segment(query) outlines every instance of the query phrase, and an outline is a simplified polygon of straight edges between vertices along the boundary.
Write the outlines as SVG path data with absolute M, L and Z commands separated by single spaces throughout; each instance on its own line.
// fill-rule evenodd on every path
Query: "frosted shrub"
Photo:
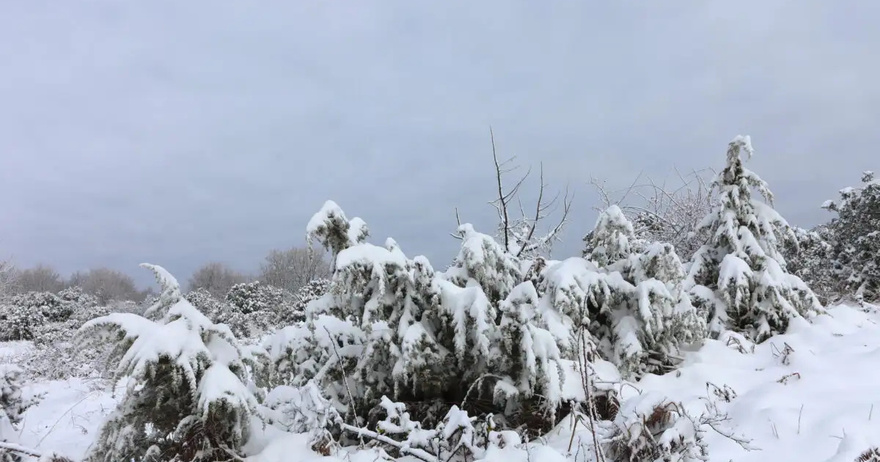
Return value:
M 225 301 L 232 306 L 239 312 L 243 314 L 248 314 L 259 311 L 270 311 L 275 309 L 281 302 L 283 293 L 281 289 L 262 284 L 258 281 L 253 282 L 234 284 L 226 295 Z
M 0 341 L 32 340 L 35 338 L 37 327 L 45 323 L 45 319 L 40 311 L 34 311 L 29 307 L 11 305 L 0 305 Z
M 607 459 L 619 462 L 695 462 L 708 460 L 708 449 L 699 419 L 688 414 L 680 404 L 667 401 L 662 395 L 647 393 L 625 401 L 613 423 L 610 433 L 602 444 Z
M 306 315 L 306 308 L 309 303 L 320 298 L 330 290 L 330 280 L 326 279 L 313 279 L 295 293 L 289 303 L 284 303 L 279 311 L 279 320 L 282 325 L 290 325 L 305 321 Z
M 80 329 L 85 343 L 111 344 L 115 346 L 112 356 L 118 363 L 115 373 L 117 379 L 130 378 L 124 397 L 105 423 L 85 459 L 90 462 L 114 462 L 131 458 L 141 461 L 200 461 L 235 460 L 242 458 L 242 447 L 251 435 L 251 418 L 257 415 L 257 402 L 248 385 L 247 354 L 226 326 L 214 324 L 182 296 L 176 279 L 159 266 L 144 265 L 155 273 L 162 290 L 154 305 L 141 316 L 129 313 L 115 313 L 88 322 Z
M 698 341 L 704 336 L 705 326 L 682 287 L 684 275 L 681 262 L 671 244 L 649 243 L 636 238 L 633 227 L 618 206 L 611 206 L 600 214 L 594 231 L 589 234 L 588 245 L 590 263 L 579 259 L 570 259 L 564 268 L 547 270 L 547 283 L 554 305 L 570 316 L 581 319 L 581 324 L 590 334 L 597 354 L 617 365 L 625 378 L 636 378 L 645 373 L 662 372 L 669 370 L 682 344 Z M 571 306 L 584 306 L 586 310 L 571 311 Z M 582 291 L 583 295 L 571 291 L 575 286 Z M 573 276 L 575 280 L 565 280 Z
M 98 344 L 93 348 L 80 348 L 75 341 L 77 330 L 83 323 L 73 319 L 60 323 L 46 323 L 37 327 L 34 342 L 34 352 L 28 357 L 26 370 L 29 377 L 53 380 L 67 379 L 72 377 L 89 378 L 98 378 L 103 376 L 107 358 L 110 348 Z
M 337 205 L 330 203 L 310 221 L 310 235 L 334 252 L 334 270 L 328 293 L 306 305 L 306 321 L 300 326 L 290 326 L 277 333 L 266 345 L 276 367 L 279 382 L 301 387 L 312 379 L 326 393 L 343 417 L 368 422 L 382 395 L 410 403 L 410 412 L 425 423 L 437 422 L 447 413 L 449 401 L 500 412 L 510 419 L 530 418 L 532 408 L 541 410 L 545 420 L 553 422 L 555 412 L 561 401 L 560 350 L 557 338 L 550 333 L 539 310 L 539 296 L 531 281 L 523 282 L 520 263 L 490 237 L 476 232 L 470 225 L 461 225 L 462 249 L 447 272 L 436 272 L 425 257 L 407 258 L 395 241 L 388 239 L 383 247 L 363 242 L 366 227 L 361 220 L 348 220 Z
M 880 184 L 873 172 L 867 171 L 862 174 L 862 186 L 841 189 L 838 201 L 826 201 L 823 207 L 837 214 L 828 226 L 831 247 L 830 251 L 833 271 L 840 293 L 853 296 L 858 300 L 870 302 L 880 300 Z

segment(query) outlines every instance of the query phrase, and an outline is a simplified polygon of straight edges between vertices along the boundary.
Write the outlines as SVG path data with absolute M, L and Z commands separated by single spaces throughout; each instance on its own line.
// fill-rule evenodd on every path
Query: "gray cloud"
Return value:
M 495 2 L 279 2 L 257 5 L 237 2 L 19 2 L 4 6 L 0 21 L 0 201 L 0 254 L 10 254 L 22 265 L 51 261 L 63 272 L 105 264 L 150 279 L 134 267 L 143 260 L 163 264 L 183 279 L 204 260 L 223 259 L 242 269 L 253 269 L 269 249 L 302 243 L 306 220 L 327 199 L 337 200 L 349 215 L 365 218 L 378 242 L 392 235 L 409 255 L 426 254 L 442 268 L 455 252 L 453 209 L 458 205 L 464 218 L 486 228 L 493 220 L 488 125 L 494 126 L 502 155 L 517 155 L 522 165 L 544 162 L 549 182 L 561 188 L 568 182 L 577 190 L 576 211 L 559 254 L 575 252 L 592 224 L 595 198 L 586 181 L 593 175 L 623 187 L 641 171 L 658 177 L 670 173 L 672 164 L 684 169 L 720 166 L 727 140 L 740 133 L 752 135 L 757 152 L 750 166 L 768 180 L 777 195 L 777 207 L 795 224 L 809 226 L 827 218 L 817 205 L 875 165 L 879 133 L 872 126 L 880 114 L 875 23 L 880 17 L 880 6 L 872 2 L 750 1 L 728 4 L 693 2 Z

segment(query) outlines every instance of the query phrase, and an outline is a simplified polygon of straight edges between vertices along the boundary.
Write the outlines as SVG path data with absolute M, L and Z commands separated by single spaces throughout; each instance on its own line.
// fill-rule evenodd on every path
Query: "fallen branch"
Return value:
M 5 442 L 0 442 L 0 450 L 3 450 L 26 455 L 32 457 L 37 458 L 41 458 L 43 454 L 33 449 L 28 448 L 17 444 Z
M 360 438 L 365 437 L 387 444 L 397 449 L 400 453 L 412 456 L 426 462 L 441 462 L 438 457 L 423 450 L 406 446 L 402 443 L 373 431 L 364 428 L 360 428 L 341 422 L 339 424 L 341 429 L 355 434 Z

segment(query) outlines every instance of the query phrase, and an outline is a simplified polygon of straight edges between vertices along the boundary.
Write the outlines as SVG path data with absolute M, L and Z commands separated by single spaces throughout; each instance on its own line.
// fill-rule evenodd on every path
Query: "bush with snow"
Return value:
M 838 284 L 838 291 L 842 294 L 854 295 L 856 299 L 871 302 L 880 300 L 880 182 L 875 177 L 873 172 L 868 171 L 863 173 L 861 186 L 841 189 L 839 201 L 828 201 L 822 206 L 838 215 L 827 225 L 830 236 L 832 268 Z
M 88 322 L 80 329 L 86 344 L 113 342 L 116 346 L 112 357 L 117 360 L 116 377 L 130 379 L 124 396 L 101 430 L 86 460 L 107 462 L 133 459 L 148 461 L 209 461 L 233 459 L 242 456 L 242 447 L 251 435 L 252 417 L 256 415 L 257 400 L 248 387 L 247 355 L 227 326 L 214 324 L 183 297 L 177 281 L 160 266 L 144 265 L 155 273 L 162 290 L 157 302 L 141 316 L 128 313 L 115 313 Z
M 382 247 L 360 241 L 365 237 L 363 221 L 349 222 L 339 207 L 331 203 L 311 220 L 312 237 L 334 252 L 335 266 L 329 292 L 308 305 L 306 324 L 284 328 L 267 345 L 281 382 L 299 387 L 313 379 L 343 414 L 367 419 L 382 395 L 410 403 L 419 419 L 436 422 L 448 411 L 448 401 L 493 409 L 516 421 L 526 407 L 538 409 L 550 422 L 560 402 L 560 341 L 547 329 L 535 286 L 524 279 L 519 262 L 491 237 L 476 232 L 470 225 L 461 225 L 462 249 L 447 272 L 436 272 L 425 257 L 408 258 L 391 238 Z
M 839 285 L 836 279 L 832 255 L 831 234 L 828 226 L 822 225 L 810 230 L 794 227 L 796 241 L 788 242 L 783 250 L 788 272 L 800 278 L 812 289 L 823 306 L 840 298 Z
M 753 151 L 749 137 L 737 136 L 728 146 L 727 163 L 713 183 L 713 191 L 717 198 L 717 204 L 701 224 L 701 228 L 710 230 L 710 240 L 697 251 L 690 266 L 687 282 L 694 303 L 706 313 L 711 332 L 716 335 L 726 328 L 732 328 L 745 334 L 748 338 L 760 342 L 776 333 L 785 332 L 790 320 L 795 317 L 808 316 L 821 310 L 821 305 L 813 292 L 800 278 L 787 272 L 781 249 L 784 241 L 796 238 L 790 226 L 771 206 L 773 196 L 765 182 L 753 172 L 743 166 L 742 153 L 751 158 Z M 752 198 L 753 188 L 762 195 L 766 203 Z
M 618 206 L 612 206 L 601 213 L 588 242 L 590 266 L 581 265 L 580 272 L 584 275 L 583 282 L 593 278 L 593 300 L 589 307 L 584 326 L 592 337 L 592 342 L 601 356 L 617 365 L 625 377 L 638 377 L 645 373 L 666 372 L 672 365 L 681 345 L 698 341 L 705 336 L 705 325 L 682 287 L 684 276 L 681 262 L 671 244 L 649 243 L 636 238 L 633 227 Z M 554 300 L 555 305 L 565 307 L 570 304 L 563 300 Z M 588 277 L 589 272 L 597 273 Z
M 698 418 L 690 415 L 685 411 L 680 403 L 671 402 L 661 395 L 653 393 L 648 393 L 626 400 L 613 422 L 610 433 L 602 442 L 605 455 L 609 460 L 623 462 L 664 462 L 668 461 L 693 462 L 708 460 L 708 448 L 704 440 L 704 433 Z
M 30 307 L 13 304 L 0 305 L 0 341 L 33 340 L 36 334 L 37 328 L 41 325 L 45 323 L 45 319 L 41 311 L 35 311 Z
M 24 419 L 24 414 L 27 409 L 38 402 L 39 397 L 25 397 L 22 392 L 22 371 L 18 367 L 0 363 L 0 443 L 10 443 L 14 444 L 18 442 L 19 427 Z M 0 447 L 0 462 L 18 462 L 22 460 L 17 454 L 5 451 Z
M 306 308 L 309 303 L 320 298 L 326 294 L 330 288 L 330 279 L 315 279 L 310 281 L 295 293 L 289 303 L 283 303 L 278 311 L 279 321 L 280 325 L 290 325 L 304 321 L 306 317 Z

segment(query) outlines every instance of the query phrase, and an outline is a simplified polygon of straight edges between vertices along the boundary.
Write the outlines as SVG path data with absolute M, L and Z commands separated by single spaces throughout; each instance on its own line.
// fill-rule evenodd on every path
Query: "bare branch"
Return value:
M 459 211 L 457 207 L 455 209 L 455 214 L 457 226 L 456 229 L 460 228 L 462 223 L 461 222 Z M 450 233 L 451 236 L 456 239 L 461 240 L 462 236 L 457 232 L 453 233 Z
M 506 250 L 509 246 L 509 224 L 505 195 L 503 191 L 501 165 L 498 161 L 493 129 L 490 127 L 490 136 L 492 147 L 492 151 L 493 159 L 496 171 L 496 177 L 499 200 L 500 204 L 498 206 L 502 221 L 503 242 Z

